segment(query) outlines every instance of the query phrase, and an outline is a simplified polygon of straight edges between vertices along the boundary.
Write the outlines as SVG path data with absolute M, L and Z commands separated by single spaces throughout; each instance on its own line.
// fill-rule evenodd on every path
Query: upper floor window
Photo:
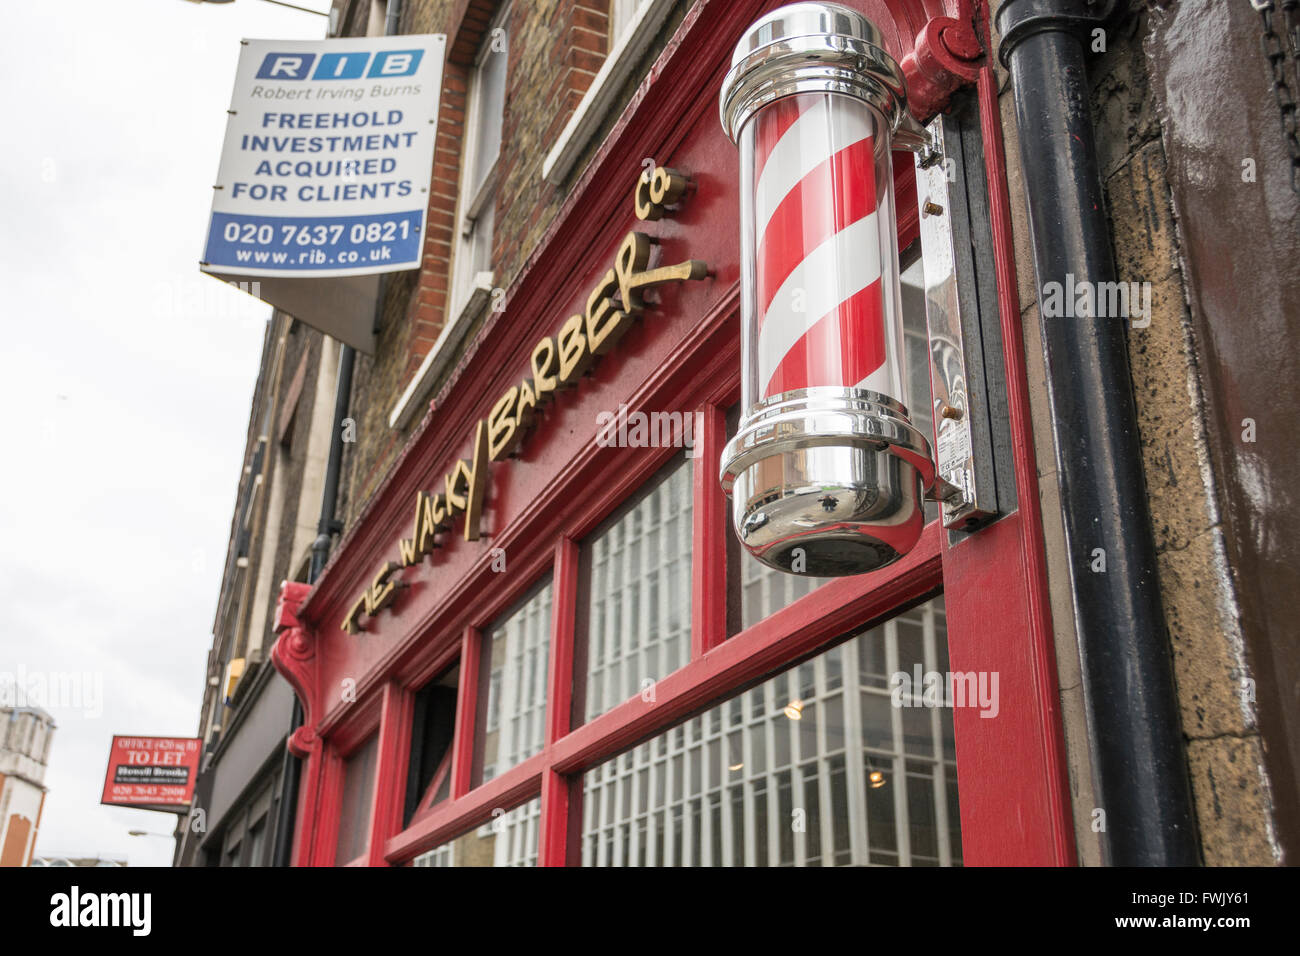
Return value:
M 611 49 L 615 46 L 634 21 L 636 12 L 642 0 L 611 0 L 609 7 L 609 41 Z
M 454 272 L 450 319 L 455 320 L 477 286 L 490 286 L 495 203 L 497 191 L 497 163 L 501 145 L 509 49 L 505 25 L 510 11 L 508 6 L 498 14 L 484 36 L 470 79 L 463 148 L 460 193 L 461 198 L 453 268 Z M 487 282 L 477 281 L 481 273 L 489 273 Z
M 366 36 L 385 36 L 388 4 L 387 0 L 371 0 L 367 20 Z
M 557 139 L 550 144 L 542 166 L 542 174 L 545 180 L 556 186 L 564 184 L 588 151 L 588 147 L 612 112 L 621 108 L 625 89 L 639 69 L 645 67 L 644 59 L 663 26 L 678 5 L 677 0 L 610 0 L 607 13 L 608 31 L 603 63 L 589 82 L 576 81 L 572 89 L 584 91 L 582 97 Z M 584 78 L 587 73 L 576 71 Z

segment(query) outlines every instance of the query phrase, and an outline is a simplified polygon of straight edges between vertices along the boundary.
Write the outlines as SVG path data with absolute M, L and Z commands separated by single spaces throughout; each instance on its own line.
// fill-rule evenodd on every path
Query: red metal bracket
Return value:
M 952 93 L 962 86 L 974 84 L 984 57 L 984 52 L 971 22 L 965 18 L 936 17 L 928 20 L 918 34 L 913 50 L 904 56 L 901 65 L 907 86 L 908 105 L 913 116 L 923 124 L 945 108 Z

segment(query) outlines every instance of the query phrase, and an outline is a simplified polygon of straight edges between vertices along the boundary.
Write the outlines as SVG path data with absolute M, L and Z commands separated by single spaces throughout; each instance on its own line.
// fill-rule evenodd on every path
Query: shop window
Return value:
M 234 807 L 226 814 L 221 823 L 223 829 L 220 854 L 212 850 L 206 854 L 210 865 L 256 867 L 267 865 L 266 855 L 267 845 L 266 839 L 277 785 L 275 778 L 271 778 L 255 797 Z
M 378 734 L 373 734 L 345 760 L 343 766 L 343 789 L 336 843 L 335 864 L 340 865 L 351 863 L 367 850 L 373 798 L 375 769 L 378 746 Z
M 481 767 L 480 782 L 486 782 L 539 752 L 543 747 L 551 621 L 552 582 L 548 577 L 531 595 L 492 624 L 485 633 L 483 666 L 484 683 L 479 696 L 487 702 L 477 743 L 477 765 Z
M 264 866 L 264 855 L 266 828 L 266 817 L 264 816 L 249 827 L 248 835 L 247 866 Z
M 242 858 L 241 853 L 243 830 L 238 828 L 233 828 L 226 833 L 221 865 L 225 867 L 238 867 L 242 865 Z
M 951 707 L 922 705 L 922 691 L 898 698 L 908 706 L 893 706 L 890 674 L 947 669 L 943 598 L 936 598 L 826 651 L 589 771 L 584 780 L 582 857 L 583 865 L 721 865 L 734 866 L 961 865 Z
M 539 842 L 540 797 L 505 812 L 495 811 L 492 820 L 414 859 L 413 865 L 419 867 L 477 867 L 536 866 Z
M 782 573 L 766 566 L 741 549 L 737 549 L 740 559 L 740 582 L 741 628 L 748 628 L 833 579 Z
M 413 711 L 411 746 L 404 820 L 408 824 L 413 816 L 447 799 L 451 791 L 451 767 L 460 669 L 457 665 L 432 681 L 415 695 Z
M 691 461 L 676 459 L 582 544 L 583 580 L 580 602 L 585 628 L 585 693 L 574 700 L 585 698 L 584 719 L 588 721 L 640 693 L 689 661 L 691 617 L 692 477 Z
M 508 6 L 497 15 L 485 34 L 471 73 L 462 158 L 459 220 L 454 257 L 450 320 L 456 321 L 476 290 L 484 287 L 479 275 L 488 273 L 486 287 L 491 288 L 492 249 L 497 188 L 497 161 L 501 145 L 509 52 L 505 31 L 509 13 Z

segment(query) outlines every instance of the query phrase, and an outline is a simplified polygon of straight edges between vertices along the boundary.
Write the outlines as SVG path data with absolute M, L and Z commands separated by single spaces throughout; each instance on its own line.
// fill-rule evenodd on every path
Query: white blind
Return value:
M 691 615 L 691 560 L 692 530 L 691 461 L 683 461 L 610 527 L 584 544 L 584 560 L 590 564 L 591 581 L 587 638 L 588 672 L 585 717 L 588 721 L 643 691 L 649 683 L 661 678 L 689 662 Z

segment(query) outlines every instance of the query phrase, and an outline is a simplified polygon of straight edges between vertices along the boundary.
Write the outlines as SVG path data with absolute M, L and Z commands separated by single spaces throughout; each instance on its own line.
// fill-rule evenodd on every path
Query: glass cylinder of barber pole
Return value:
M 783 571 L 818 576 L 864 573 L 885 566 L 914 548 L 923 527 L 923 496 L 935 479 L 929 444 L 908 418 L 891 148 L 894 132 L 907 115 L 902 72 L 884 50 L 880 32 L 858 12 L 834 3 L 798 3 L 775 10 L 752 25 L 738 45 L 721 94 L 722 124 L 740 152 L 742 363 L 742 415 L 738 432 L 725 447 L 721 463 L 723 488 L 731 495 L 735 530 L 745 547 L 761 562 Z

